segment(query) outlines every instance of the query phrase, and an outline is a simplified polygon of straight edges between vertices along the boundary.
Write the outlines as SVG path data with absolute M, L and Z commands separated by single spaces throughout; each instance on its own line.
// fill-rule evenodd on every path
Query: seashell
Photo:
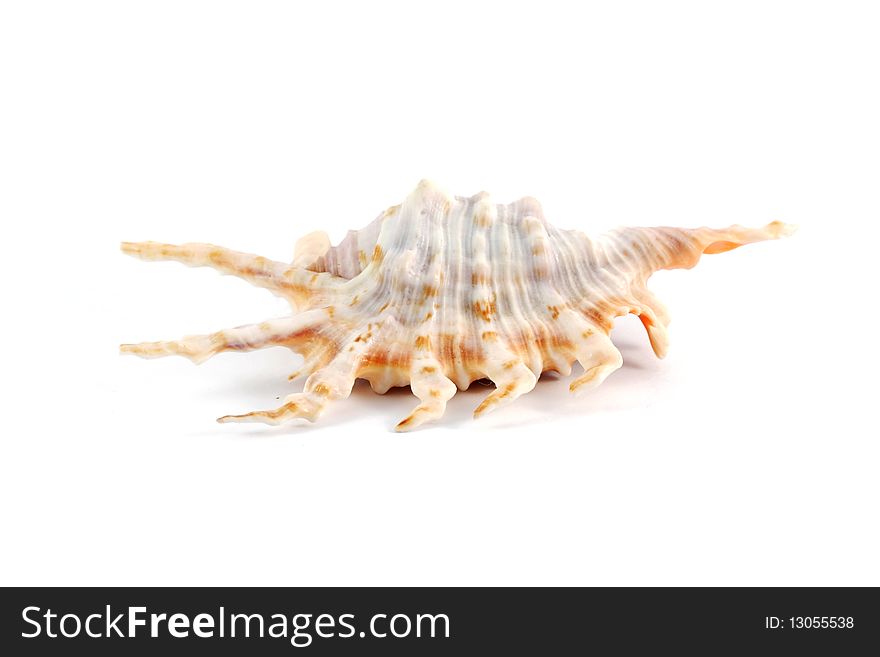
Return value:
M 298 417 L 316 421 L 331 401 L 348 397 L 357 378 L 366 379 L 380 395 L 394 386 L 409 386 L 421 403 L 395 428 L 404 432 L 443 415 L 448 400 L 476 380 L 487 378 L 497 386 L 474 411 L 475 418 L 532 390 L 542 372 L 555 371 L 568 376 L 575 360 L 585 371 L 570 383 L 572 393 L 595 387 L 622 365 L 622 357 L 608 336 L 615 317 L 631 313 L 641 318 L 656 356 L 663 358 L 667 350 L 667 311 L 645 285 L 656 270 L 693 267 L 703 254 L 721 253 L 745 244 L 789 235 L 794 228 L 777 221 L 762 228 L 622 228 L 593 240 L 579 231 L 558 229 L 547 222 L 537 201 L 527 197 L 509 205 L 494 205 L 486 192 L 470 197 L 452 197 L 423 180 L 402 204 L 391 207 L 362 230 L 352 231 L 334 248 L 323 231 L 309 234 L 297 243 L 291 265 L 207 244 L 122 243 L 122 251 L 145 260 L 175 260 L 190 266 L 208 266 L 242 278 L 289 301 L 298 314 L 174 341 L 121 345 L 121 352 L 146 357 L 181 355 L 199 363 L 222 351 L 248 351 L 281 344 L 304 356 L 303 367 L 289 378 L 308 376 L 302 392 L 288 395 L 280 408 L 218 418 L 221 423 L 258 421 L 275 425 Z

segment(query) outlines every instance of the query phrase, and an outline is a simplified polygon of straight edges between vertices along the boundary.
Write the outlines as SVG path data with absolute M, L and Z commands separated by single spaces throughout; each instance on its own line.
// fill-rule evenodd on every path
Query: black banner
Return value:
M 507 588 L 497 589 L 349 588 L 132 588 L 10 588 L 2 590 L 2 653 L 6 655 L 66 654 L 75 649 L 91 655 L 148 654 L 177 655 L 208 654 L 368 654 L 399 655 L 470 654 L 475 651 L 553 654 L 601 650 L 601 654 L 632 654 L 636 651 L 709 654 L 731 649 L 789 654 L 860 654 L 880 648 L 880 601 L 876 589 L 814 588 L 698 588 L 652 589 Z

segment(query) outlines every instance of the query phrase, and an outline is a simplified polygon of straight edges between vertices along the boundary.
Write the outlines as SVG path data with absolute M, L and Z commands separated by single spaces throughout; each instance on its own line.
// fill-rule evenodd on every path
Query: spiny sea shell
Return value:
M 574 392 L 598 385 L 622 364 L 622 356 L 608 337 L 614 317 L 631 313 L 641 318 L 655 353 L 662 358 L 667 348 L 667 312 L 645 285 L 655 270 L 693 267 L 703 253 L 719 253 L 749 243 L 789 234 L 792 228 L 777 221 L 757 230 L 735 225 L 725 229 L 624 228 L 593 239 L 579 232 L 555 228 L 545 220 L 539 203 L 527 197 L 509 205 L 494 205 L 485 192 L 472 197 L 452 197 L 423 180 L 401 205 L 391 207 L 361 231 L 352 231 L 334 248 L 325 232 L 312 233 L 297 242 L 292 265 L 207 244 L 122 243 L 122 251 L 146 260 L 175 260 L 191 266 L 209 266 L 263 287 L 288 300 L 299 314 L 180 340 L 122 345 L 120 351 L 146 357 L 180 354 L 198 363 L 222 351 L 246 351 L 281 344 L 305 356 L 302 369 L 290 377 L 309 375 L 302 392 L 289 395 L 278 409 L 221 417 L 219 421 L 259 421 L 275 424 L 299 417 L 314 421 L 331 400 L 347 398 L 357 377 L 368 380 L 375 392 L 384 393 L 391 387 L 409 385 L 421 403 L 396 428 L 404 431 L 441 416 L 457 387 L 464 390 L 475 380 L 488 378 L 497 386 L 475 410 L 475 417 L 533 389 L 541 373 L 550 369 L 569 376 L 573 361 L 579 361 L 585 371 L 569 385 Z

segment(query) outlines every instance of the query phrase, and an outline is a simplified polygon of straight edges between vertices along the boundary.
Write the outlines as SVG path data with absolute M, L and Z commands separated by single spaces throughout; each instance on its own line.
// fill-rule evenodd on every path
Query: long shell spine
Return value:
M 198 362 L 219 351 L 252 349 L 283 343 L 306 357 L 300 375 L 309 374 L 303 392 L 288 396 L 281 408 L 221 418 L 225 421 L 281 422 L 295 417 L 318 418 L 330 400 L 347 397 L 356 378 L 366 378 L 377 393 L 409 384 L 421 403 L 396 428 L 406 431 L 443 414 L 448 399 L 478 379 L 489 378 L 497 387 L 476 409 L 475 417 L 532 389 L 542 371 L 553 370 L 568 376 L 576 359 L 585 371 L 570 384 L 572 392 L 598 385 L 623 362 L 608 335 L 615 316 L 632 313 L 641 318 L 657 356 L 666 352 L 668 313 L 646 287 L 647 278 L 658 269 L 694 266 L 703 253 L 718 253 L 746 243 L 778 237 L 791 229 L 777 222 L 758 230 L 734 226 L 726 229 L 628 228 L 592 240 L 581 232 L 556 229 L 545 220 L 538 202 L 527 197 L 509 205 L 494 205 L 486 194 L 453 198 L 424 180 L 401 205 L 390 208 L 362 231 L 353 231 L 335 248 L 323 233 L 312 233 L 298 242 L 292 266 L 207 245 L 126 244 L 124 251 L 148 259 L 175 259 L 191 265 L 207 265 L 242 276 L 290 300 L 299 313 L 295 317 L 172 342 L 123 345 L 123 351 L 145 356 L 183 354 Z

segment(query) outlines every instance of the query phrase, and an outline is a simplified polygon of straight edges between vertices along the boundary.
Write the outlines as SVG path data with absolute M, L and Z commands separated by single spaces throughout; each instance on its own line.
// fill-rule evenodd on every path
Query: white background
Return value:
M 876 254 L 880 232 L 880 25 L 875 2 L 413 3 L 36 2 L 4 3 L 0 15 L 0 213 L 3 228 L 2 425 L 0 580 L 1 584 L 220 585 L 515 585 L 879 585 Z M 446 417 L 429 429 L 399 436 L 390 430 L 417 403 L 406 388 L 378 397 L 361 384 L 314 426 L 216 425 L 215 416 L 275 406 L 300 358 L 282 349 L 219 356 L 198 368 L 180 358 L 151 361 L 118 357 L 117 344 L 206 332 L 285 314 L 285 303 L 238 280 L 172 263 L 142 263 L 119 254 L 119 240 L 204 241 L 287 260 L 299 235 L 324 227 L 335 241 L 402 199 L 423 176 L 462 196 L 486 189 L 501 203 L 529 194 L 540 199 L 551 222 L 595 233 L 617 225 L 761 225 L 776 219 L 801 225 L 795 237 L 705 258 L 695 270 L 658 273 L 651 285 L 673 314 L 670 356 L 656 361 L 637 320 L 619 319 L 613 334 L 627 363 L 587 398 L 570 398 L 565 380 L 549 377 L 513 405 L 475 423 L 469 415 L 489 389 L 479 385 L 453 398 Z

